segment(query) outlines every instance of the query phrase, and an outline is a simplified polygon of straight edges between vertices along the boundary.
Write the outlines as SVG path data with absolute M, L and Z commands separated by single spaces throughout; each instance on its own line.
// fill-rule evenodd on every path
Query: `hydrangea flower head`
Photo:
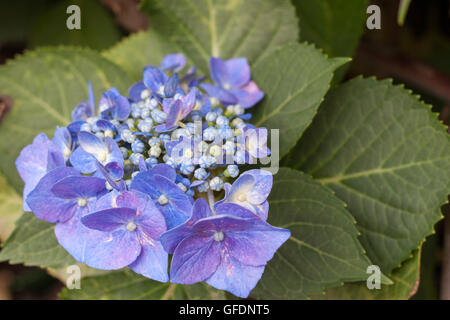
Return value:
M 66 127 L 58 127 L 51 140 L 44 134 L 38 135 L 31 145 L 25 147 L 15 162 L 24 183 L 24 209 L 33 212 L 37 218 L 56 224 L 55 232 L 58 242 L 78 261 L 96 269 L 113 270 L 127 267 L 144 276 L 162 282 L 169 281 L 168 266 L 169 254 L 173 254 L 170 271 L 170 282 L 188 284 L 204 281 L 217 288 L 227 290 L 240 297 L 247 297 L 262 275 L 265 265 L 289 236 L 289 231 L 270 226 L 266 221 L 269 209 L 268 198 L 272 185 L 272 176 L 264 170 L 242 170 L 241 166 L 270 155 L 267 145 L 267 129 L 255 127 L 247 122 L 252 116 L 246 111 L 263 98 L 264 94 L 251 79 L 250 68 L 245 58 L 229 59 L 211 58 L 210 63 L 212 83 L 207 83 L 194 66 L 185 71 L 186 59 L 184 55 L 176 53 L 165 57 L 159 66 L 146 66 L 141 80 L 130 87 L 127 98 L 114 87 L 105 91 L 96 105 L 92 83 L 87 84 L 88 100 L 78 104 L 72 113 L 72 122 Z M 223 200 L 215 201 L 224 194 Z
M 192 216 L 189 221 L 163 234 L 161 241 L 165 249 L 173 255 L 171 266 L 171 281 L 175 283 L 188 284 L 204 281 L 216 288 L 226 290 L 240 297 L 247 297 L 262 275 L 265 265 L 273 256 L 276 250 L 289 238 L 290 234 L 288 230 L 273 227 L 248 210 L 236 204 L 228 203 L 217 206 L 216 213 L 213 215 L 208 205 L 204 199 L 199 199 L 194 203 Z

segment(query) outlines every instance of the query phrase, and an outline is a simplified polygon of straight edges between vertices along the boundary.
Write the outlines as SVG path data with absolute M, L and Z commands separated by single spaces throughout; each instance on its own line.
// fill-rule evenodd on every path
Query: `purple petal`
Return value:
M 276 228 L 261 220 L 257 220 L 255 219 L 252 227 L 244 231 L 228 231 L 225 235 L 225 243 L 230 253 L 234 258 L 247 265 L 258 266 L 265 265 L 268 261 L 272 259 L 274 254 L 283 243 L 289 239 L 290 235 L 290 231 L 286 229 Z
M 115 102 L 116 106 L 115 113 L 115 118 L 119 119 L 120 120 L 125 120 L 127 119 L 129 115 L 131 110 L 131 106 L 127 98 L 123 96 L 119 95 L 121 96 L 118 96 Z
M 211 57 L 209 62 L 210 66 L 211 79 L 218 84 L 223 87 L 223 84 L 226 82 L 227 78 L 227 72 L 228 74 L 227 67 L 225 61 L 219 58 Z
M 211 84 L 205 83 L 203 83 L 199 86 L 203 89 L 212 97 L 215 97 L 225 105 L 233 105 L 237 103 L 238 101 L 236 97 L 234 95 L 220 87 Z
M 79 172 L 73 168 L 65 167 L 61 167 L 52 170 L 42 178 L 34 189 L 28 196 L 26 200 L 28 205 L 37 218 L 51 222 L 64 221 L 71 218 L 77 209 L 76 202 L 63 199 L 57 197 L 51 192 L 51 188 L 59 181 L 69 176 L 79 176 Z
M 146 241 L 141 238 L 142 248 L 140 255 L 137 258 L 129 267 L 135 272 L 144 276 L 151 279 L 162 282 L 166 282 L 169 280 L 168 273 L 168 254 L 164 250 L 159 241 Z
M 247 84 L 250 80 L 250 68 L 246 58 L 235 58 L 225 61 L 226 67 L 226 77 L 222 79 L 222 85 L 226 90 L 228 85 L 231 88 L 239 88 Z
M 144 69 L 143 81 L 146 87 L 149 88 L 155 92 L 158 92 L 162 86 L 166 83 L 167 79 L 167 76 L 160 70 L 156 67 L 151 66 Z
M 137 102 L 141 101 L 142 100 L 141 95 L 142 91 L 146 90 L 147 88 L 143 82 L 141 81 L 139 81 L 131 86 L 129 89 L 129 96 L 132 101 Z
M 101 161 L 100 159 L 104 159 L 107 157 L 108 151 L 108 150 L 106 146 L 100 138 L 93 134 L 85 131 L 81 131 L 78 135 L 78 140 L 80 145 L 84 151 L 93 155 L 98 159 Z
M 122 169 L 124 165 L 124 161 L 122 153 L 119 147 L 115 141 L 111 138 L 106 136 L 105 140 L 105 144 L 107 149 L 107 155 L 105 163 L 109 163 L 114 162 L 118 164 Z M 100 161 L 102 159 L 96 158 Z
M 268 197 L 272 188 L 273 182 L 273 177 L 271 173 L 265 170 L 254 169 L 245 172 L 241 177 L 248 175 L 254 177 L 254 183 L 251 189 L 247 193 L 246 197 L 248 202 L 254 205 L 262 204 Z
M 212 215 L 210 208 L 208 204 L 205 199 L 200 198 L 195 201 L 192 209 L 192 213 L 190 219 L 184 223 L 166 232 L 161 236 L 160 240 L 166 251 L 170 254 L 172 254 L 177 246 L 183 239 L 192 234 L 192 228 L 195 223 L 200 219 L 208 217 Z
M 87 228 L 82 224 L 80 220 L 84 215 L 81 213 L 76 215 L 71 219 L 64 223 L 58 223 L 55 228 L 55 233 L 59 243 L 79 262 L 84 262 L 89 266 L 94 268 L 108 270 L 120 269 L 134 262 L 141 252 L 141 246 L 136 232 L 118 230 L 112 233 L 99 231 Z
M 149 170 L 151 175 L 160 175 L 165 177 L 170 180 L 170 181 L 175 182 L 176 178 L 176 172 L 174 168 L 166 164 L 158 164 Z
M 63 155 L 65 160 L 66 161 L 67 161 L 71 153 L 72 139 L 71 135 L 67 128 L 65 127 L 59 127 L 55 130 L 54 137 L 52 140 Z
M 178 79 L 178 74 L 172 74 L 174 75 L 170 76 L 166 83 L 164 87 L 164 96 L 167 98 L 173 97 L 179 84 Z
M 106 191 L 105 180 L 96 177 L 84 176 L 70 176 L 62 179 L 53 185 L 51 192 L 60 198 L 66 199 L 70 199 L 87 198 L 96 197 L 100 194 Z
M 255 217 L 250 219 L 246 218 L 242 218 L 234 214 L 236 212 L 228 212 L 228 214 L 217 213 L 217 215 L 211 216 L 197 221 L 193 226 L 193 232 L 220 231 L 225 231 L 229 230 L 240 231 L 246 230 L 252 227 L 253 223 L 252 220 L 259 219 L 256 215 L 247 210 L 243 208 L 241 209 L 250 212 L 248 213 Z M 230 204 L 224 204 L 218 207 L 219 209 L 222 207 Z M 239 206 L 235 205 L 237 210 Z
M 73 166 L 76 169 L 82 173 L 86 174 L 91 173 L 92 173 L 97 170 L 96 163 L 97 161 L 93 155 L 85 151 L 80 147 L 79 147 L 71 154 L 70 158 L 70 162 Z
M 181 100 L 176 100 L 172 105 L 170 108 L 166 121 L 166 127 L 169 128 L 176 126 L 177 126 L 178 121 L 181 120 L 181 117 L 183 109 L 183 105 Z
M 23 195 L 24 200 L 23 209 L 26 211 L 30 211 L 30 209 L 25 201 L 28 195 L 36 186 L 41 178 L 50 170 L 65 165 L 64 157 L 57 147 L 45 134 L 41 133 L 35 137 L 32 144 L 25 147 L 21 152 L 15 163 L 18 172 L 25 184 Z
M 220 262 L 220 253 L 222 246 L 220 242 L 217 242 L 212 239 L 212 235 L 194 235 L 183 240 L 177 247 L 174 252 L 171 264 L 170 274 L 171 276 L 171 282 L 183 284 L 192 284 L 203 281 L 210 277 L 216 270 Z
M 186 63 L 186 59 L 184 55 L 180 53 L 176 54 L 170 54 L 164 57 L 161 63 L 161 69 L 164 70 L 171 70 L 175 72 L 178 72 L 183 69 Z
M 93 229 L 101 231 L 108 232 L 114 231 L 118 229 L 122 229 L 127 226 L 128 223 L 136 218 L 136 209 L 126 208 L 121 207 L 119 208 L 112 208 L 99 211 L 89 214 L 81 218 L 81 223 L 87 227 Z
M 196 88 L 192 88 L 188 94 L 182 98 L 183 106 L 182 118 L 185 118 L 191 111 L 195 105 L 196 101 L 197 94 L 197 90 Z
M 237 103 L 243 107 L 245 109 L 249 108 L 253 106 L 263 99 L 264 95 L 263 90 L 262 92 L 252 80 L 248 84 L 241 88 L 236 90 L 232 90 L 231 93 L 236 97 L 238 101 Z
M 230 292 L 236 296 L 243 298 L 247 298 L 253 288 L 254 288 L 264 272 L 264 266 L 259 266 L 257 267 L 244 265 L 227 253 L 225 256 L 222 256 L 221 262 L 217 268 L 215 273 L 208 279 L 205 281 L 210 285 L 221 290 L 225 290 Z

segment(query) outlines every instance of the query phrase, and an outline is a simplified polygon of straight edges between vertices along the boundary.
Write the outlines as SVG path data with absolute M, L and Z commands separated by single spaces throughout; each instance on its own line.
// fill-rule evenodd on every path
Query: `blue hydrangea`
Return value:
M 260 278 L 266 263 L 289 235 L 289 231 L 272 227 L 266 223 L 269 207 L 267 199 L 272 187 L 272 176 L 264 170 L 242 170 L 240 166 L 271 154 L 267 145 L 267 129 L 256 128 L 247 122 L 251 115 L 246 111 L 263 98 L 264 94 L 251 79 L 250 69 L 245 58 L 226 60 L 210 58 L 211 79 L 213 83 L 209 83 L 192 67 L 184 71 L 186 60 L 184 55 L 176 53 L 165 57 L 159 66 L 144 67 L 142 80 L 131 86 L 126 97 L 113 87 L 104 92 L 96 105 L 92 83 L 88 83 L 88 100 L 80 103 L 72 111 L 72 122 L 66 127 L 57 127 L 52 139 L 41 133 L 23 149 L 16 161 L 16 167 L 25 184 L 23 192 L 25 211 L 32 211 L 36 217 L 56 224 L 55 233 L 58 241 L 76 260 L 94 268 L 110 270 L 128 267 L 137 273 L 158 281 L 188 284 L 204 281 L 217 288 L 227 290 L 240 297 L 246 297 Z M 168 273 L 168 254 L 173 254 L 170 279 Z M 222 194 L 222 200 L 216 200 Z

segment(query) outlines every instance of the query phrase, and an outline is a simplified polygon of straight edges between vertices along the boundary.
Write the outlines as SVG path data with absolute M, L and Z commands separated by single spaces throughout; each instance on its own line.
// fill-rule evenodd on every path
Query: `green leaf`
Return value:
M 398 11 L 397 21 L 400 26 L 403 26 L 405 21 L 408 10 L 411 3 L 411 0 L 401 0 Z
M 288 42 L 298 40 L 298 27 L 294 9 L 289 0 L 192 0 L 188 1 L 170 0 L 144 0 L 141 8 L 150 15 L 151 27 L 173 43 L 204 73 L 208 74 L 208 64 L 210 56 L 228 58 L 241 56 L 247 58 L 252 64 L 260 61 L 277 47 Z
M 15 168 L 14 162 L 24 146 L 31 143 L 38 133 L 43 132 L 52 137 L 57 125 L 67 125 L 71 120 L 71 112 L 76 105 L 88 99 L 88 80 L 92 82 L 97 102 L 102 92 L 114 85 L 125 94 L 131 82 L 127 74 L 112 63 L 95 52 L 87 49 L 69 48 L 43 48 L 28 53 L 0 67 L 0 92 L 12 97 L 14 101 L 13 107 L 0 126 L 0 153 L 2 157 L 0 164 L 0 170 L 16 190 L 21 193 L 23 184 Z
M 38 16 L 32 25 L 29 42 L 30 47 L 35 47 L 45 45 L 72 45 L 87 46 L 91 48 L 100 50 L 109 47 L 119 40 L 121 35 L 119 30 L 110 12 L 97 1 L 87 0 L 67 0 L 63 1 L 58 1 L 55 5 L 47 6 L 47 9 Z M 70 14 L 66 13 L 67 8 L 74 4 L 80 7 L 80 30 L 75 29 L 71 30 L 67 28 L 66 21 L 73 13 Z
M 344 281 L 359 281 L 367 279 L 366 268 L 371 264 L 357 238 L 357 232 L 354 219 L 345 208 L 345 204 L 334 196 L 329 190 L 299 171 L 285 168 L 281 168 L 274 178 L 274 184 L 268 200 L 270 205 L 269 223 L 275 226 L 290 229 L 291 237 L 276 253 L 274 257 L 267 265 L 262 278 L 256 288 L 251 292 L 251 297 L 267 299 L 304 299 L 311 295 L 320 293 L 326 288 L 340 285 Z
M 360 240 L 374 264 L 379 265 L 384 273 L 388 273 L 411 255 L 411 251 L 418 247 L 425 237 L 432 233 L 434 224 L 442 218 L 440 207 L 446 200 L 450 187 L 450 142 L 444 126 L 439 123 L 435 114 L 415 96 L 400 86 L 393 86 L 390 81 L 357 78 L 331 91 L 325 100 L 312 124 L 306 131 L 299 143 L 282 164 L 305 171 L 322 183 L 333 189 L 338 197 L 347 203 L 349 210 L 357 221 L 361 236 Z
M 134 300 L 140 299 L 143 300 L 157 299 L 166 300 L 175 300 L 220 299 L 225 299 L 225 293 L 215 289 L 203 283 L 186 286 L 169 283 L 162 283 L 144 277 L 129 270 L 110 273 L 102 276 L 90 277 L 81 280 L 81 289 L 77 290 L 70 290 L 66 288 L 59 294 L 62 299 L 76 299 L 91 300 L 89 299 Z
M 387 286 L 381 285 L 381 289 L 375 289 L 369 290 L 365 282 L 360 284 L 345 284 L 344 286 L 330 289 L 329 288 L 324 295 L 312 297 L 315 299 L 348 300 L 403 300 L 408 299 L 416 293 L 419 282 L 420 266 L 420 249 L 413 251 L 412 257 L 403 263 L 401 267 L 394 270 L 389 276 L 389 277 L 395 284 Z
M 324 50 L 326 54 L 334 57 L 345 56 L 353 56 L 354 51 L 364 30 L 366 18 L 366 9 L 368 5 L 368 0 L 317 0 L 313 1 L 307 0 L 292 0 L 298 14 L 302 41 L 312 42 Z
M 16 228 L 4 244 L 4 248 L 0 252 L 0 261 L 8 261 L 12 264 L 22 263 L 28 266 L 35 266 L 56 268 L 71 265 L 76 263 L 74 259 L 59 245 L 54 234 L 54 225 L 45 221 L 37 219 L 32 213 L 26 213 L 16 222 Z
M 155 65 L 159 66 L 165 55 L 172 53 L 177 52 L 178 48 L 170 42 L 165 39 L 160 35 L 152 30 L 136 33 L 125 39 L 110 49 L 103 52 L 104 56 L 118 65 L 129 74 L 129 75 L 135 82 L 142 79 L 143 68 L 148 65 Z
M 265 94 L 265 98 L 252 111 L 253 115 L 252 123 L 259 127 L 266 127 L 270 129 L 279 129 L 280 157 L 286 154 L 297 142 L 305 128 L 309 125 L 329 87 L 335 69 L 349 60 L 342 58 L 329 59 L 311 45 L 297 43 L 293 43 L 280 48 L 253 66 L 253 78 L 258 85 Z
M 14 189 L 9 185 L 3 175 L 0 175 L 0 242 L 4 242 L 14 229 L 15 221 L 23 214 L 22 207 L 22 197 L 18 195 Z
M 292 0 L 297 12 L 301 33 L 301 40 L 314 43 L 319 47 L 323 49 L 325 53 L 332 57 L 350 57 L 354 55 L 355 50 L 364 31 L 366 18 L 366 9 L 369 5 L 367 0 Z M 335 78 L 340 79 L 343 77 L 347 68 L 340 68 L 337 72 Z

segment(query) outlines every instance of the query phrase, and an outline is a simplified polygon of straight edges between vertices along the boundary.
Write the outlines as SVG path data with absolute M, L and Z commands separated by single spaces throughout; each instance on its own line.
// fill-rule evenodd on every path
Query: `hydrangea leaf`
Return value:
M 259 127 L 266 127 L 272 129 L 279 129 L 279 147 L 280 157 L 286 154 L 296 144 L 302 133 L 310 123 L 329 87 L 333 75 L 333 71 L 349 60 L 345 58 L 337 58 L 329 59 L 313 46 L 307 44 L 293 43 L 284 46 L 254 65 L 252 70 L 253 78 L 265 95 L 265 99 L 252 110 L 253 115 L 252 123 Z
M 293 0 L 299 19 L 302 40 L 314 43 L 319 47 L 323 49 L 325 53 L 332 57 L 349 56 L 353 56 L 360 39 L 364 31 L 366 18 L 366 9 L 369 5 L 367 0 L 318 0 L 314 1 L 306 0 Z M 337 72 L 336 78 L 341 79 L 344 75 L 346 68 L 340 68 Z
M 105 7 L 97 1 L 85 0 L 66 0 L 57 2 L 53 5 L 47 5 L 45 10 L 37 16 L 30 29 L 29 46 L 34 47 L 45 45 L 72 45 L 87 46 L 93 49 L 101 50 L 110 46 L 120 40 L 121 34 L 120 30 L 114 20 L 112 13 Z M 75 4 L 79 6 L 81 14 L 80 25 L 80 29 L 75 29 L 71 30 L 66 27 L 66 21 L 70 15 L 66 12 L 68 7 Z M 24 6 L 29 4 L 22 4 Z
M 348 204 L 348 209 L 358 222 L 357 226 L 361 234 L 360 240 L 372 261 L 386 273 L 390 272 L 410 255 L 411 251 L 418 247 L 425 237 L 432 233 L 434 224 L 442 218 L 441 205 L 445 202 L 450 189 L 450 138 L 434 113 L 415 96 L 400 86 L 395 86 L 389 81 L 357 78 L 333 90 L 327 97 L 318 114 L 298 144 L 284 162 L 285 165 L 305 171 L 322 183 L 333 189 L 338 197 Z
M 0 252 L 0 261 L 8 261 L 12 264 L 22 263 L 28 266 L 35 266 L 56 268 L 75 264 L 75 260 L 59 245 L 54 234 L 54 225 L 45 221 L 37 219 L 32 213 L 26 213 L 16 222 L 16 228 L 4 244 L 3 248 Z
M 186 286 L 169 283 L 163 283 L 148 279 L 129 270 L 125 270 L 94 277 L 88 277 L 82 280 L 80 290 L 68 290 L 66 287 L 60 294 L 61 299 L 79 299 L 88 300 L 92 299 L 129 300 L 138 300 L 136 299 L 151 300 L 157 299 L 166 300 L 173 300 L 224 299 L 226 294 L 209 286 L 205 283 L 199 283 L 192 285 Z
M 314 299 L 328 299 L 335 300 L 339 299 L 346 300 L 404 300 L 408 299 L 416 293 L 419 284 L 420 272 L 420 263 L 421 251 L 420 248 L 413 252 L 412 257 L 404 262 L 401 267 L 395 269 L 389 277 L 395 284 L 387 286 L 381 285 L 381 289 L 375 289 L 369 290 L 367 286 L 366 282 L 360 284 L 356 283 L 345 284 L 344 286 L 329 289 L 322 295 L 311 297 Z
M 70 122 L 72 109 L 79 103 L 88 99 L 88 80 L 92 82 L 97 101 L 100 97 L 102 91 L 114 86 L 125 93 L 131 82 L 127 74 L 118 67 L 95 52 L 87 49 L 71 48 L 43 48 L 27 53 L 0 67 L 0 93 L 11 96 L 14 101 L 12 109 L 5 118 L 0 127 L 0 151 L 2 158 L 0 165 L 0 170 L 16 190 L 21 193 L 23 184 L 15 168 L 14 162 L 23 147 L 31 143 L 38 133 L 43 132 L 51 137 L 57 125 L 65 125 Z
M 166 39 L 152 29 L 144 32 L 139 32 L 130 36 L 117 44 L 113 47 L 103 52 L 104 56 L 118 65 L 129 74 L 130 77 L 135 81 L 142 80 L 143 68 L 148 65 L 154 65 L 159 66 L 163 58 L 168 54 L 177 52 L 178 48 Z
M 22 197 L 18 195 L 16 191 L 8 184 L 4 176 L 0 174 L 0 242 L 4 242 L 11 233 L 15 226 L 15 221 L 23 214 L 22 207 Z
M 209 73 L 208 63 L 210 56 L 225 58 L 238 57 L 246 57 L 252 64 L 260 61 L 277 47 L 288 42 L 298 40 L 298 22 L 295 14 L 295 10 L 289 0 L 193 0 L 189 1 L 169 0 L 145 0 L 142 4 L 142 9 L 149 14 L 152 28 L 171 41 L 180 49 L 176 50 L 182 52 L 205 74 Z
M 269 299 L 304 299 L 311 295 L 320 293 L 326 288 L 337 286 L 346 281 L 357 281 L 366 280 L 368 276 L 366 269 L 371 263 L 358 240 L 354 219 L 346 209 L 344 203 L 333 195 L 332 192 L 306 175 L 296 170 L 281 168 L 274 178 L 274 186 L 269 197 L 270 211 L 268 222 L 275 226 L 290 229 L 291 237 L 276 253 L 274 257 L 267 265 L 262 278 L 250 295 L 251 297 Z

